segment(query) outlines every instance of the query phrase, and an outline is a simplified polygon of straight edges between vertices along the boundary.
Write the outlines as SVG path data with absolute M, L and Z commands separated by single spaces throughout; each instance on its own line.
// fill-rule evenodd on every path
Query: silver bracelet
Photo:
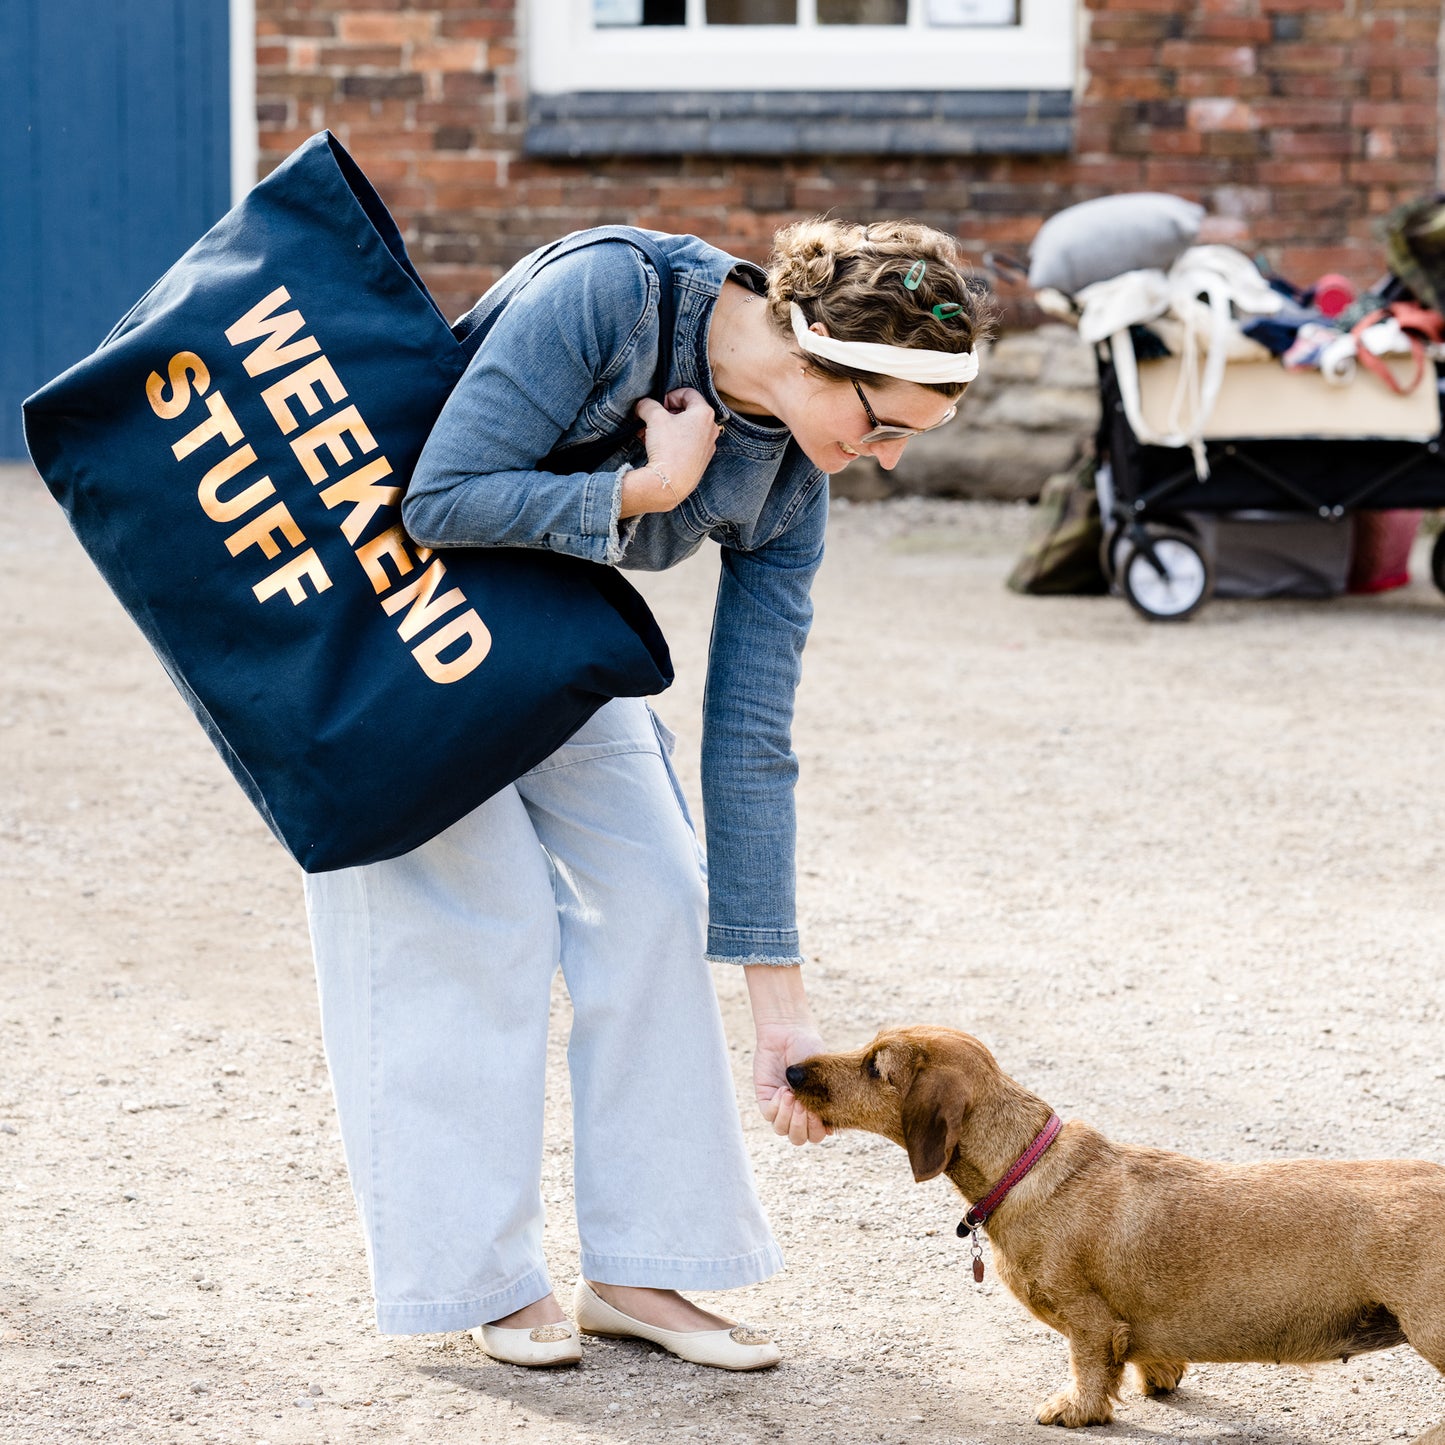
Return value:
M 647 462 L 646 468 L 653 471 L 660 479 L 667 492 L 671 494 L 674 505 L 678 505 L 680 501 L 670 478 L 667 474 L 654 464 Z

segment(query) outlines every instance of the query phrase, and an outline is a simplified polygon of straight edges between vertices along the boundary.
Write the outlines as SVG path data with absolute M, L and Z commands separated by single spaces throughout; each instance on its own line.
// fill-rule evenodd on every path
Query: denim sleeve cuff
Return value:
M 614 567 L 620 563 L 631 528 L 623 536 L 620 513 L 623 476 L 632 468 L 625 466 L 615 472 L 595 473 L 588 478 L 584 494 L 581 517 L 583 533 L 589 544 L 592 559 Z
M 798 966 L 805 962 L 799 950 L 799 937 L 796 929 L 753 929 L 711 925 L 708 932 L 706 958 L 710 961 L 745 965 Z
M 803 965 L 805 961 L 801 955 L 775 955 L 753 954 L 742 956 L 709 953 L 705 954 L 707 962 L 744 966 L 753 966 L 794 967 Z

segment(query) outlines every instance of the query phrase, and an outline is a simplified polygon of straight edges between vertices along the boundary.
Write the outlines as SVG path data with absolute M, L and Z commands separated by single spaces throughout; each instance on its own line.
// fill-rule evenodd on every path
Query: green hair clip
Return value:
M 952 319 L 961 313 L 964 309 L 960 303 L 946 302 L 937 304 L 931 308 L 932 314 L 937 318 L 943 321 Z
M 916 292 L 922 280 L 926 270 L 926 262 L 921 259 L 915 261 L 903 280 L 904 287 L 911 292 Z

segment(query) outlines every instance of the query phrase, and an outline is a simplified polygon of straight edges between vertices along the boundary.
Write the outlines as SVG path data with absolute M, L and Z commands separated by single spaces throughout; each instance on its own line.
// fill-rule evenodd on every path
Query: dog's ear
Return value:
M 901 1101 L 901 1128 L 915 1180 L 921 1182 L 937 1177 L 952 1164 L 958 1141 L 960 1124 L 967 1105 L 962 1080 L 950 1071 L 922 1066 L 917 1069 Z

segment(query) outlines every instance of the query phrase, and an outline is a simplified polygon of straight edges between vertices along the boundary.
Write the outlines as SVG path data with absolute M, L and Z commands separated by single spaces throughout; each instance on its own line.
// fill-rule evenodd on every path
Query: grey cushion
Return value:
M 1029 283 L 1036 289 L 1050 287 L 1072 296 L 1086 286 L 1135 269 L 1166 268 L 1196 241 L 1204 210 L 1200 205 L 1172 195 L 1160 193 L 1137 193 L 1095 199 L 1067 208 L 1043 223 L 1030 251 Z

